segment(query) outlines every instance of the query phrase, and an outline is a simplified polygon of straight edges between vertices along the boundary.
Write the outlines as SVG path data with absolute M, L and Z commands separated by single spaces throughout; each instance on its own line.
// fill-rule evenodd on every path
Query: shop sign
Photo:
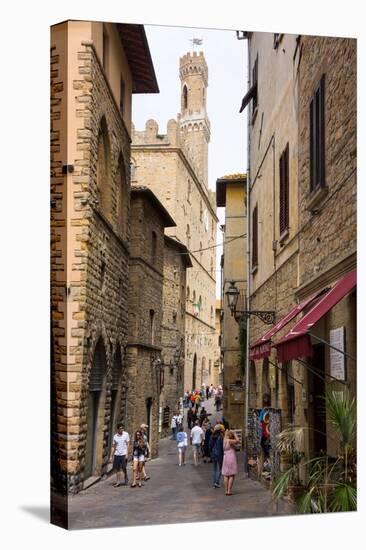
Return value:
M 330 347 L 330 373 L 332 377 L 338 380 L 345 381 L 345 358 L 344 354 Z M 344 327 L 340 327 L 335 329 L 330 330 L 330 344 L 339 350 L 344 351 Z

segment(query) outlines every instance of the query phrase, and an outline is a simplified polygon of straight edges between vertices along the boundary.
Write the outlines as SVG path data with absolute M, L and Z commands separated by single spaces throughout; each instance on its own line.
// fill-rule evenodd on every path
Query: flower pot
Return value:
M 293 502 L 296 502 L 302 495 L 304 491 L 304 487 L 301 485 L 289 485 L 287 491 L 288 498 Z

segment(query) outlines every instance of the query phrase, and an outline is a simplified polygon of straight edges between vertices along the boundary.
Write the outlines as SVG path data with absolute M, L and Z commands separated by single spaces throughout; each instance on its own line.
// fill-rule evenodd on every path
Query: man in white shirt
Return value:
M 199 421 L 197 420 L 196 419 L 195 425 L 192 429 L 191 431 L 190 438 L 192 446 L 194 462 L 194 465 L 197 466 L 198 464 L 198 453 L 204 439 L 204 433 L 202 429 L 199 425 Z
M 121 479 L 121 472 L 123 469 L 124 475 L 124 485 L 128 485 L 127 470 L 127 455 L 129 451 L 130 445 L 130 441 L 129 434 L 124 431 L 124 427 L 122 423 L 117 424 L 117 432 L 113 438 L 113 442 L 111 450 L 109 462 L 112 462 L 113 457 L 113 468 L 116 473 L 116 483 L 112 486 L 117 487 L 122 486 Z
M 180 428 L 183 424 L 183 416 L 182 416 L 179 411 L 176 415 L 176 428 L 177 428 L 176 432 L 177 434 Z
M 171 425 L 172 435 L 171 439 L 174 440 L 176 439 L 177 427 L 177 418 L 178 414 L 176 411 L 171 420 Z

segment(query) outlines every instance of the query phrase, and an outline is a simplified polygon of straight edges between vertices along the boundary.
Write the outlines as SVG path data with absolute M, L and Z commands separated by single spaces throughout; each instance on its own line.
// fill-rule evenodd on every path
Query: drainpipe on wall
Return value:
M 247 129 L 247 191 L 246 195 L 247 231 L 247 243 L 245 252 L 247 261 L 247 270 L 246 277 L 247 281 L 246 298 L 246 309 L 250 310 L 250 250 L 251 244 L 250 221 L 250 147 L 250 125 L 249 114 L 248 112 Z M 250 323 L 249 316 L 247 316 L 246 323 L 246 346 L 245 369 L 245 375 L 244 426 L 245 433 L 244 438 L 244 470 L 248 475 L 248 430 L 249 392 L 249 355 L 250 333 Z M 250 86 L 250 69 L 251 65 L 249 36 L 248 38 L 247 45 L 247 50 L 248 64 L 247 68 L 248 72 L 248 90 Z

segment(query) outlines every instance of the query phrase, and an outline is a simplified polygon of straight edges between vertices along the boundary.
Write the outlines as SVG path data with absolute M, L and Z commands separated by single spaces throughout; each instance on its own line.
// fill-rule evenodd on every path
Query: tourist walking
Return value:
M 192 447 L 194 464 L 196 466 L 198 466 L 198 458 L 204 437 L 204 433 L 202 429 L 199 425 L 199 420 L 195 420 L 195 425 L 191 431 L 190 438 L 191 443 Z
M 205 408 L 206 407 L 202 407 L 201 412 L 200 410 L 199 418 L 200 426 L 202 427 L 203 422 L 204 422 L 208 415 L 207 416 L 207 412 Z
M 177 434 L 181 426 L 183 426 L 183 417 L 181 413 L 179 412 L 177 412 L 176 415 L 176 434 Z
M 193 429 L 192 428 L 192 425 L 194 425 L 195 418 L 194 417 L 194 412 L 192 408 L 189 408 L 187 412 L 187 422 L 189 430 Z
M 210 440 L 212 436 L 213 431 L 209 422 L 206 423 L 208 424 L 204 425 L 203 423 L 202 428 L 204 432 L 203 456 L 203 462 L 206 463 L 206 458 L 207 460 L 208 458 L 211 463 L 210 451 L 209 447 L 210 443 Z
M 190 396 L 190 404 L 192 408 L 194 407 L 195 403 L 195 393 L 193 389 Z
M 130 441 L 129 434 L 124 431 L 124 427 L 122 423 L 117 424 L 117 431 L 113 438 L 113 442 L 111 450 L 109 462 L 111 463 L 113 458 L 113 468 L 116 474 L 116 481 L 113 487 L 118 487 L 122 485 L 121 480 L 122 475 L 121 473 L 123 470 L 124 476 L 124 485 L 128 485 L 127 468 L 127 457 L 129 450 L 129 446 Z
M 177 423 L 177 413 L 174 413 L 174 414 L 171 420 L 171 426 L 172 434 L 171 439 L 174 440 L 176 439 Z
M 232 430 L 226 430 L 223 443 L 224 457 L 223 456 L 222 475 L 224 476 L 225 494 L 229 496 L 232 495 L 232 488 L 235 476 L 238 472 L 238 468 L 235 448 L 239 441 L 235 434 Z
M 223 394 L 221 386 L 219 386 L 215 393 L 215 405 L 217 413 L 221 408 L 221 405 Z
M 188 408 L 189 402 L 189 395 L 190 395 L 188 390 L 187 389 L 184 395 L 184 408 Z
M 136 487 L 137 473 L 139 478 L 138 482 L 138 486 L 141 487 L 142 485 L 141 481 L 143 474 L 143 469 L 147 448 L 144 438 L 141 431 L 136 431 L 134 437 L 132 455 L 133 453 L 133 479 L 131 487 Z
M 145 459 L 142 470 L 143 480 L 146 481 L 150 479 L 150 478 L 151 477 L 146 474 L 146 468 L 145 463 L 146 465 L 146 460 L 150 455 L 150 448 L 148 440 L 147 431 L 148 425 L 144 424 L 141 424 L 140 428 L 143 438 L 144 438 L 147 450 L 146 452 Z
M 223 462 L 224 451 L 223 446 L 223 438 L 224 432 L 221 425 L 217 424 L 214 429 L 213 433 L 211 436 L 209 446 L 210 452 L 210 456 L 212 461 L 213 469 L 213 488 L 219 488 L 221 487 L 220 483 L 221 473 Z
M 195 396 L 195 405 L 196 413 L 198 413 L 198 410 L 200 406 L 201 400 L 200 394 L 197 391 L 197 394 Z
M 188 443 L 188 439 L 187 434 L 184 430 L 183 426 L 181 426 L 178 432 L 176 437 L 177 441 L 178 455 L 178 462 L 179 466 L 185 465 L 186 448 L 187 448 Z

